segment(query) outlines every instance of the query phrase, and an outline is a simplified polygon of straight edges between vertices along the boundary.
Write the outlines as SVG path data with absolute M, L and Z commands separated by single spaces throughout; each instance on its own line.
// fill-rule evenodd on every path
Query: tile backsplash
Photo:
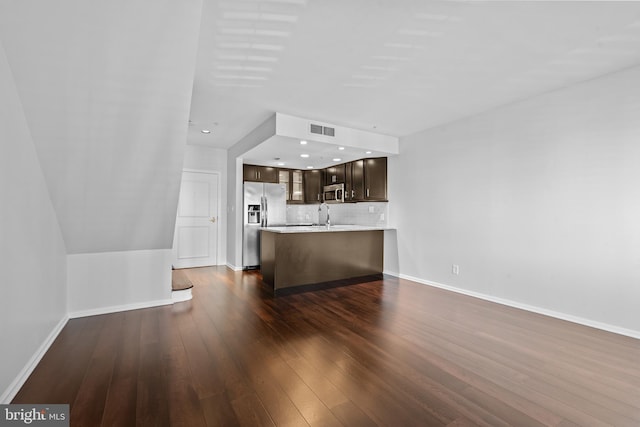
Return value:
M 335 225 L 340 224 L 361 225 L 387 227 L 388 202 L 361 202 L 357 203 L 329 204 L 331 223 Z M 297 224 L 320 223 L 324 224 L 326 221 L 326 206 L 322 206 L 321 212 L 318 212 L 318 204 L 306 205 L 299 205 L 291 204 L 286 207 L 287 224 L 293 225 Z

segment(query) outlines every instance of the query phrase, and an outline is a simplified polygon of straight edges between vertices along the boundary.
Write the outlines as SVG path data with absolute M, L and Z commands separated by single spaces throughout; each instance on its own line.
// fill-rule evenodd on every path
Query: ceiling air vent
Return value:
M 323 133 L 323 128 L 321 125 L 311 124 L 310 125 L 310 132 L 313 134 L 317 134 L 322 135 Z
M 310 124 L 310 133 L 315 134 L 328 136 L 333 137 L 335 137 L 335 128 L 314 124 Z

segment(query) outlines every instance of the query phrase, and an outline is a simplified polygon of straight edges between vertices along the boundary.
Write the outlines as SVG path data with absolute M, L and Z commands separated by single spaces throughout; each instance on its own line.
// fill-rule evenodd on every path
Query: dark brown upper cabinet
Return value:
M 345 166 L 345 201 L 353 202 L 358 201 L 364 201 L 364 160 L 357 160 L 347 163 Z
M 387 201 L 387 157 L 356 160 L 345 164 L 345 202 L 371 201 Z
M 379 158 L 374 158 L 364 159 L 364 198 L 368 201 L 387 201 L 387 157 L 381 157 Z
M 341 164 L 339 165 L 329 167 L 324 170 L 324 185 L 330 185 L 334 184 L 345 183 L 345 176 L 346 164 Z
M 279 183 L 279 178 L 278 169 L 273 167 L 244 164 L 243 167 L 243 180 L 246 181 L 260 182 L 271 183 Z
M 304 203 L 303 173 L 301 170 L 287 169 L 279 169 L 279 183 L 286 185 L 286 199 L 287 203 Z
M 281 183 L 286 185 L 287 203 L 318 203 L 322 201 L 323 185 L 345 183 L 345 202 L 380 201 L 387 201 L 387 157 L 380 158 L 367 158 L 329 167 L 321 170 L 300 170 L 251 165 L 243 165 L 243 171 L 244 181 L 266 182 L 273 183 Z
M 319 203 L 322 201 L 323 181 L 323 171 L 319 170 L 306 170 L 303 175 L 304 187 L 304 197 L 305 203 Z

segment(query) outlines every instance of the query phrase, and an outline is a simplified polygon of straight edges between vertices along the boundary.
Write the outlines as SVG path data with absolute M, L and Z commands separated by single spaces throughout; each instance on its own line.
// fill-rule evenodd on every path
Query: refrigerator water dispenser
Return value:
M 250 204 L 248 206 L 247 216 L 248 215 L 247 219 L 247 223 L 250 224 L 259 224 L 260 222 L 260 205 L 256 205 Z

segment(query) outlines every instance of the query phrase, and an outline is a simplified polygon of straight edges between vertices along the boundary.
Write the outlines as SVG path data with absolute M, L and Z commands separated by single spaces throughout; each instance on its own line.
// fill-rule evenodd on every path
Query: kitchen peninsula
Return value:
M 377 276 L 381 278 L 383 269 L 383 255 L 384 229 L 377 227 L 350 225 L 334 225 L 330 226 L 269 227 L 261 229 L 261 269 L 264 282 L 271 286 L 275 294 L 299 290 L 315 285 L 335 283 L 345 280 Z

